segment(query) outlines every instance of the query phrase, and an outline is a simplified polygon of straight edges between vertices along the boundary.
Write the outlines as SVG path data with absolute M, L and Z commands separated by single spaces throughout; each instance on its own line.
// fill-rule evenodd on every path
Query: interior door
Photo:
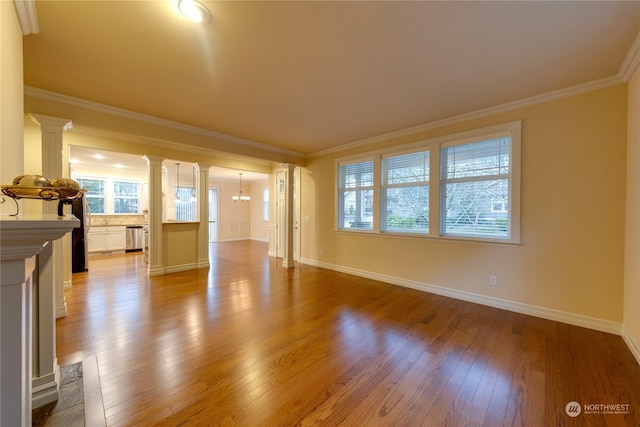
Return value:
M 294 207 L 293 211 L 294 219 L 294 255 L 294 261 L 300 262 L 300 245 L 301 239 L 300 206 L 300 168 L 296 167 L 294 170 L 294 180 L 293 184 L 294 192 L 293 190 Z
M 286 171 L 278 171 L 276 174 L 276 257 L 280 258 L 284 258 L 285 254 L 286 230 Z

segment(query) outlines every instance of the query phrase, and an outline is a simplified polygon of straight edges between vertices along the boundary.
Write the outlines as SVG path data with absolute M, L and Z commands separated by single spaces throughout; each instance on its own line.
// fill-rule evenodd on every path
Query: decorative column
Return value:
M 75 217 L 59 217 L 55 215 L 38 215 L 0 216 L 0 239 L 3 243 L 0 247 L 0 426 L 31 426 L 32 392 L 32 327 L 37 328 L 37 323 L 32 325 L 32 288 L 36 279 L 41 288 L 47 286 L 52 288 L 52 283 L 39 280 L 34 278 L 34 271 L 37 276 L 36 263 L 36 255 L 46 246 L 50 246 L 52 241 L 58 239 L 80 224 Z
M 60 368 L 57 362 L 56 347 L 55 318 L 66 317 L 67 311 L 64 289 L 71 286 L 71 241 L 69 237 L 63 238 L 62 234 L 56 240 L 45 246 L 36 259 L 36 267 L 39 272 L 33 282 L 33 308 L 35 313 L 33 329 L 33 358 L 31 370 L 32 386 L 32 402 L 34 408 L 58 400 Z M 39 114 L 30 114 L 31 119 L 41 126 L 41 174 L 50 179 L 55 179 L 63 176 L 62 166 L 63 162 L 63 132 L 72 128 L 72 122 L 68 119 L 52 117 Z M 42 211 L 44 215 L 50 215 L 57 218 L 57 202 L 44 202 Z
M 294 172 L 295 166 L 291 164 L 286 164 L 286 177 L 285 212 L 285 226 L 286 230 L 285 234 L 286 238 L 285 247 L 285 251 L 283 261 L 283 268 L 294 268 L 294 207 Z
M 148 271 L 149 275 L 164 275 L 162 239 L 162 211 L 163 207 L 162 192 L 162 167 L 163 157 L 148 155 L 143 156 L 147 162 L 148 168 L 149 196 L 149 223 L 148 236 L 149 240 L 148 249 Z
M 50 179 L 55 179 L 63 176 L 62 170 L 63 158 L 62 154 L 63 146 L 63 132 L 72 128 L 72 122 L 68 119 L 53 117 L 40 114 L 30 113 L 29 115 L 34 122 L 40 125 L 41 131 L 42 169 L 41 174 Z M 67 316 L 66 302 L 64 297 L 65 279 L 65 269 L 69 277 L 68 282 L 70 287 L 71 258 L 69 254 L 65 267 L 63 240 L 54 241 L 53 253 L 54 261 L 53 276 L 55 292 L 56 310 L 56 317 L 58 318 Z M 43 214 L 57 214 L 57 203 L 45 203 L 43 209 Z M 69 239 L 68 243 L 69 249 L 71 244 Z
M 199 179 L 198 186 L 198 194 L 199 226 L 198 266 L 198 268 L 209 268 L 209 197 L 209 165 L 197 162 L 197 171 Z

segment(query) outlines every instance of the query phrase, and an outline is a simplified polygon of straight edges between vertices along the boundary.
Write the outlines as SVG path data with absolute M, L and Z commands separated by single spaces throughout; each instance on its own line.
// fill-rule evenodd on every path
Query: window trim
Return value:
M 379 170 L 379 158 L 377 161 L 375 156 L 361 156 L 341 160 L 336 162 L 336 175 L 337 182 L 336 187 L 336 198 L 335 203 L 336 208 L 334 211 L 336 216 L 334 224 L 336 230 L 343 231 L 365 233 L 376 233 L 379 229 L 379 216 L 375 214 L 379 208 L 379 198 L 378 194 L 379 190 L 378 175 L 377 170 Z M 343 191 L 340 173 L 342 166 L 366 162 L 372 162 L 372 177 L 373 185 L 371 186 L 373 197 L 372 211 L 373 215 L 372 224 L 371 228 L 345 228 L 341 223 L 342 218 L 343 206 L 341 195 Z
M 361 233 L 399 237 L 408 237 L 451 241 L 476 242 L 480 243 L 517 245 L 521 244 L 521 141 L 522 119 L 494 125 L 417 141 L 406 144 L 335 159 L 335 176 L 334 232 Z M 509 203 L 511 209 L 509 213 L 510 229 L 510 238 L 499 239 L 482 236 L 458 236 L 441 234 L 441 220 L 440 197 L 441 190 L 440 175 L 441 167 L 440 162 L 441 148 L 445 145 L 455 145 L 486 140 L 496 136 L 505 136 L 506 133 L 511 137 L 511 149 L 509 187 L 510 198 Z M 429 233 L 421 233 L 381 230 L 381 196 L 382 158 L 420 150 L 430 150 L 429 207 Z M 351 163 L 358 163 L 365 161 L 373 161 L 373 228 L 368 230 L 344 228 L 340 228 L 340 166 Z

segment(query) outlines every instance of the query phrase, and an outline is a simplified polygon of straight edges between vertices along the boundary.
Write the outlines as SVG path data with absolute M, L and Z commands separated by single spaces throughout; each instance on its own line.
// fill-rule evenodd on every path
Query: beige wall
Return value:
M 269 188 L 269 180 L 265 178 L 265 180 L 253 182 L 249 185 L 251 199 L 250 204 L 250 239 L 266 242 L 269 240 L 269 221 L 264 221 L 263 214 L 263 194 L 264 190 Z
M 232 196 L 237 195 L 239 190 L 239 181 L 218 181 L 212 181 L 213 185 L 218 187 L 219 206 L 218 217 L 218 241 L 241 240 L 250 238 L 250 203 L 232 202 Z M 243 184 L 243 193 L 247 191 L 247 186 Z
M 24 156 L 23 137 L 23 68 L 22 49 L 23 37 L 13 2 L 9 1 L 0 1 L 0 8 L 0 184 L 10 184 L 16 176 L 23 174 L 23 160 Z M 14 214 L 16 208 L 13 202 L 0 204 L 0 213 L 7 214 Z
M 640 363 L 640 70 L 637 70 L 628 84 L 628 113 L 627 171 L 626 212 L 626 227 L 624 285 L 624 306 L 623 335 Z
M 622 318 L 624 238 L 626 123 L 626 84 L 616 86 L 449 126 L 334 154 L 310 159 L 302 176 L 303 202 L 301 216 L 309 216 L 311 220 L 303 223 L 302 259 L 326 266 L 385 277 L 420 287 L 436 286 L 445 291 L 488 299 L 495 298 L 525 306 L 620 323 Z M 521 119 L 523 120 L 522 141 L 521 246 L 461 242 L 433 239 L 373 235 L 335 231 L 335 191 L 336 185 L 335 158 Z M 499 284 L 496 288 L 489 285 L 489 275 L 499 276 Z

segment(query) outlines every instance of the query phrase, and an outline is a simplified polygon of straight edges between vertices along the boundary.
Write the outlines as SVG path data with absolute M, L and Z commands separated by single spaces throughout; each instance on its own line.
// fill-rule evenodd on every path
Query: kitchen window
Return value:
M 106 213 L 105 209 L 106 207 L 105 198 L 106 178 L 98 178 L 79 177 L 75 178 L 81 188 L 86 189 L 85 197 L 89 206 L 90 212 L 93 214 L 102 214 Z
M 114 208 L 114 213 L 133 214 L 137 214 L 139 210 L 139 198 L 140 186 L 139 182 L 119 180 L 113 180 Z
M 141 197 L 141 182 L 139 181 L 110 177 L 73 176 L 73 179 L 77 181 L 80 187 L 87 190 L 85 194 L 90 210 L 91 214 L 139 214 L 141 211 L 140 205 Z

